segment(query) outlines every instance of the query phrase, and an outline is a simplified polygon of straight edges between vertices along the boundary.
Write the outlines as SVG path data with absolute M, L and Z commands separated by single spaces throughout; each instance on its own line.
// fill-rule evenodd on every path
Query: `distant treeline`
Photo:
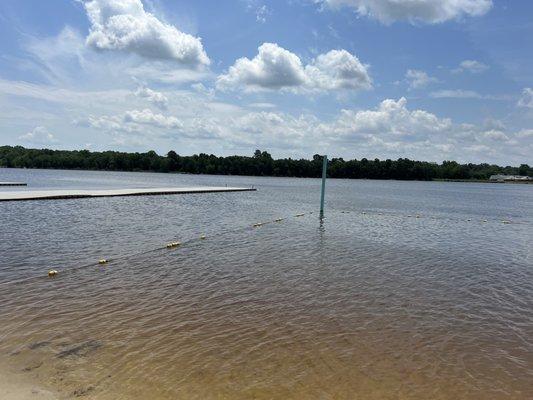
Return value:
M 265 151 L 256 150 L 252 157 L 238 156 L 218 157 L 214 155 L 203 154 L 188 156 L 180 156 L 174 151 L 169 151 L 166 156 L 160 156 L 154 150 L 143 153 L 129 153 L 112 151 L 96 152 L 85 150 L 75 151 L 40 149 L 29 149 L 19 146 L 1 146 L 0 151 L 0 167 L 24 168 L 131 171 L 176 172 L 199 174 L 238 175 L 296 177 L 321 177 L 322 157 L 314 154 L 313 159 L 274 159 Z M 525 164 L 515 167 L 484 164 L 459 164 L 454 161 L 445 161 L 441 164 L 421 161 L 415 161 L 404 158 L 396 160 L 368 160 L 364 158 L 357 160 L 345 160 L 341 158 L 332 158 L 328 166 L 328 176 L 334 178 L 369 179 L 424 180 L 442 179 L 461 180 L 487 180 L 492 174 L 533 175 L 533 169 Z

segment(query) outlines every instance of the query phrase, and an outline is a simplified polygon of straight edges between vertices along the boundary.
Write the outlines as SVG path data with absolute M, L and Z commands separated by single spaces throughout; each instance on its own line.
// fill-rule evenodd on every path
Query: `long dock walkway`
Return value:
M 27 186 L 27 183 L 21 182 L 1 182 L 0 180 L 0 186 Z
M 37 200 L 68 199 L 79 198 L 105 197 L 128 196 L 165 195 L 203 193 L 233 192 L 248 191 L 255 191 L 255 188 L 229 187 L 179 187 L 177 188 L 137 188 L 115 189 L 80 190 L 76 189 L 70 190 L 38 190 L 16 191 L 0 191 L 0 201 L 14 201 Z

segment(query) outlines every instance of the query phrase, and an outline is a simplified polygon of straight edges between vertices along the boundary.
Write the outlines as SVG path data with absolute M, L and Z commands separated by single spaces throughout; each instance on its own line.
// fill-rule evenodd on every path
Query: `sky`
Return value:
M 1 0 L 0 11 L 0 144 L 38 148 L 168 152 L 171 148 L 180 154 L 252 155 L 255 149 L 266 150 L 276 157 L 309 158 L 315 153 L 348 159 L 406 158 L 440 162 L 445 160 L 506 165 L 533 164 L 533 0 L 189 0 Z

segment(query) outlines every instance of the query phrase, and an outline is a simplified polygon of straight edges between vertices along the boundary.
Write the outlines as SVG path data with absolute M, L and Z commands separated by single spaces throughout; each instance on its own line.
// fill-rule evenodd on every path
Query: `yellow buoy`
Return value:
M 109 261 L 106 259 L 101 259 L 97 262 L 100 264 L 105 264 Z
M 171 242 L 166 245 L 167 248 L 171 248 L 176 247 L 182 244 L 180 243 L 182 242 L 177 241 L 175 242 Z
M 53 277 L 57 275 L 58 273 L 58 271 L 56 270 L 49 270 L 48 272 L 48 276 L 51 277 Z
M 201 234 L 200 237 L 200 239 L 203 239 L 201 240 L 206 239 L 206 235 L 205 234 Z

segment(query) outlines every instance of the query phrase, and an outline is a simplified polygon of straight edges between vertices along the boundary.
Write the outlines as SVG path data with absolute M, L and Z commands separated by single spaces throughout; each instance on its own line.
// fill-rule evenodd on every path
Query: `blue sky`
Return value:
M 410 158 L 433 161 L 453 159 L 463 162 L 493 162 L 501 164 L 533 163 L 533 2 L 522 0 L 298 0 L 173 1 L 157 0 L 3 0 L 0 5 L 0 144 L 72 149 L 143 151 L 153 149 L 163 154 L 172 148 L 179 153 L 250 154 L 257 148 L 270 151 L 275 157 L 309 157 L 318 152 L 346 158 Z

